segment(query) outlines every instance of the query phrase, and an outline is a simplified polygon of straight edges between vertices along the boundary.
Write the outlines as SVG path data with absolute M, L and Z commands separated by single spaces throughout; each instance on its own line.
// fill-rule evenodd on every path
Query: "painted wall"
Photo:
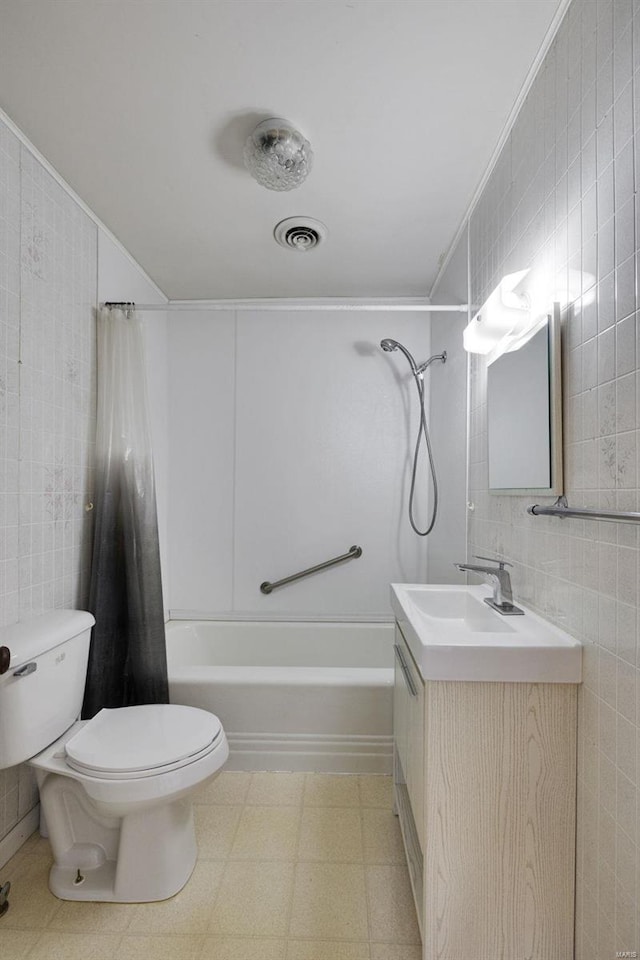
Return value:
M 87 601 L 93 515 L 84 508 L 92 499 L 95 416 L 95 319 L 97 227 L 4 124 L 0 124 L 0 458 L 0 625 L 6 625 L 53 607 L 82 607 Z M 0 772 L 0 839 L 5 836 L 38 801 L 34 778 L 25 765 Z
M 259 617 L 390 618 L 389 582 L 426 579 L 426 544 L 410 530 L 406 517 L 408 487 L 417 420 L 417 398 L 409 367 L 401 353 L 385 354 L 378 345 L 383 336 L 400 340 L 421 360 L 430 353 L 429 321 L 424 314 L 281 312 L 226 312 L 170 314 L 169 326 L 169 416 L 170 480 L 169 553 L 171 560 L 170 606 L 174 617 L 188 614 Z M 258 589 L 263 580 L 275 580 L 347 551 L 354 543 L 363 547 L 362 557 L 265 596 Z M 422 472 L 417 483 L 424 488 L 427 479 Z
M 542 268 L 563 287 L 577 271 L 584 277 L 563 320 L 564 434 L 565 491 L 570 504 L 639 511 L 640 485 L 638 481 L 639 377 L 637 290 L 640 211 L 636 194 L 640 173 L 640 5 L 630 0 L 574 0 L 529 94 L 492 175 L 470 219 L 471 300 L 480 305 L 504 275 L 527 267 Z M 486 372 L 483 359 L 471 364 L 470 391 L 469 496 L 476 508 L 468 517 L 469 553 L 499 554 L 513 563 L 515 596 L 584 641 L 584 681 L 579 694 L 579 756 L 577 864 L 577 960 L 597 960 L 640 948 L 639 902 L 640 886 L 640 654 L 638 626 L 639 531 L 633 526 L 527 516 L 526 507 L 534 498 L 489 495 L 487 477 Z

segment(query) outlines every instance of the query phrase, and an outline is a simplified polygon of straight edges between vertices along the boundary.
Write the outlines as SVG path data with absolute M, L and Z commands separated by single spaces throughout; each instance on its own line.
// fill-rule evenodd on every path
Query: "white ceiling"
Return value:
M 27 0 L 0 0 L 0 105 L 171 298 L 422 296 L 427 293 L 494 148 L 507 117 L 558 6 L 558 0 Z M 290 193 L 277 193 L 261 188 L 242 167 L 242 144 L 257 122 L 272 115 L 288 118 L 310 139 L 315 152 L 315 166 L 306 183 Z M 315 216 L 329 227 L 328 241 L 314 252 L 298 253 L 277 247 L 271 233 L 278 220 L 295 215 Z

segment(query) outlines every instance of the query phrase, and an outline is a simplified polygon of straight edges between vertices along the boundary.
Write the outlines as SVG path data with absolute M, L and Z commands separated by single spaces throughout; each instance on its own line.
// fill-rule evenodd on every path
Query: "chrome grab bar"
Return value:
M 347 553 L 311 567 L 297 573 L 274 582 L 265 581 L 260 586 L 261 593 L 265 594 L 269 594 L 275 589 L 330 567 L 347 560 L 359 558 L 362 554 L 362 548 L 359 546 L 351 546 Z
M 535 504 L 526 508 L 529 514 L 535 516 L 545 516 L 572 517 L 600 521 L 623 522 L 629 523 L 640 522 L 640 512 L 605 511 L 588 508 L 575 508 L 569 507 L 566 497 L 560 496 L 552 506 L 548 507 Z

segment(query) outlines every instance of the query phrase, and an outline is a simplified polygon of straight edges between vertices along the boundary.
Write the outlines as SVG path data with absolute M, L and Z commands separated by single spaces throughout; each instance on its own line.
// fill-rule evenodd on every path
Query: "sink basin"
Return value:
M 434 619 L 446 621 L 448 626 L 462 625 L 471 632 L 514 632 L 507 618 L 502 619 L 484 603 L 483 599 L 474 595 L 464 588 L 454 588 L 450 590 L 434 589 L 426 589 L 422 586 L 406 586 L 406 595 L 416 609 L 428 617 Z
M 505 617 L 485 604 L 483 600 L 491 595 L 490 588 L 483 586 L 391 584 L 391 602 L 394 613 L 424 680 L 469 680 L 474 681 L 581 683 L 582 646 L 577 640 L 523 606 L 525 616 Z

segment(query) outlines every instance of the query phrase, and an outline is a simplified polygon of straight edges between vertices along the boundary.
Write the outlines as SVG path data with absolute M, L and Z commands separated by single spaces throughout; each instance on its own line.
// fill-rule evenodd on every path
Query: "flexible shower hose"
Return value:
M 438 505 L 438 488 L 434 461 L 429 432 L 426 419 L 424 395 L 424 382 L 421 375 L 413 373 L 420 401 L 420 420 L 416 442 L 413 462 L 409 501 L 409 520 L 412 528 L 418 536 L 427 536 L 432 530 L 436 521 Z M 426 444 L 431 474 L 433 490 L 433 506 L 430 520 L 425 530 L 420 530 L 416 524 L 413 512 L 413 508 L 419 452 L 423 436 Z

